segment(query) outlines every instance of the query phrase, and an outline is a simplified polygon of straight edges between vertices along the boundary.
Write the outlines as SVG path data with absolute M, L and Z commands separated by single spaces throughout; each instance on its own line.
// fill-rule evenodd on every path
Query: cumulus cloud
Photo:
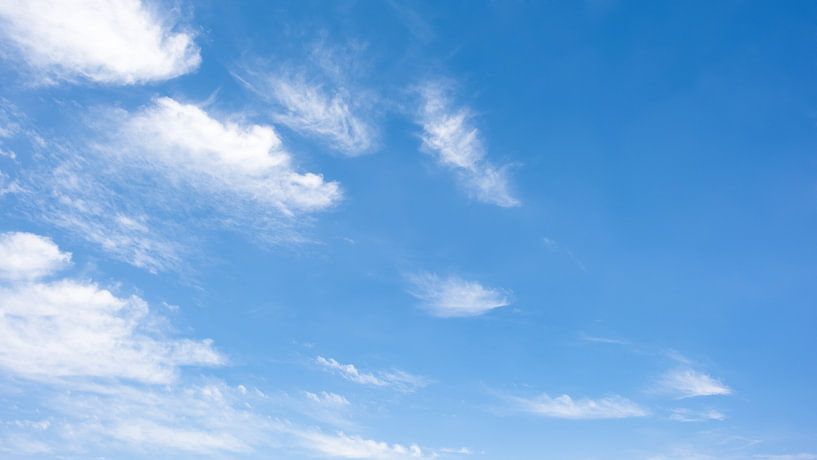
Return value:
M 69 377 L 118 378 L 150 383 L 169 383 L 175 379 L 180 365 L 216 365 L 224 360 L 208 340 L 173 339 L 157 329 L 147 303 L 137 296 L 119 297 L 91 282 L 65 278 L 47 282 L 30 280 L 56 271 L 70 260 L 70 254 L 61 252 L 51 240 L 37 235 L 22 233 L 7 233 L 0 236 L 0 256 L 6 256 L 0 267 L 0 368 L 19 376 L 34 380 L 50 380 Z
M 115 458 L 124 455 L 140 457 L 196 458 L 256 452 L 260 450 L 303 451 L 323 457 L 374 459 L 437 458 L 437 452 L 409 444 L 391 444 L 342 433 L 326 435 L 322 430 L 286 419 L 270 406 L 272 399 L 259 390 L 202 377 L 193 380 L 181 373 L 183 366 L 216 366 L 226 362 L 209 341 L 172 337 L 164 319 L 151 312 L 147 303 L 137 296 L 122 297 L 91 282 L 64 277 L 49 281 L 44 276 L 57 276 L 71 257 L 46 237 L 23 233 L 0 234 L 3 269 L 0 290 L 0 392 L 11 392 L 24 408 L 23 414 L 48 414 L 48 419 L 0 419 L 0 452 L 15 455 L 53 456 L 58 455 L 87 455 L 89 449 Z M 349 402 L 337 393 L 307 393 L 307 397 L 322 406 L 344 406 Z M 381 373 L 375 380 L 399 387 L 418 384 L 400 373 Z M 4 417 L 20 410 L 16 403 Z
M 343 364 L 331 358 L 326 358 L 319 356 L 315 359 L 315 363 L 325 369 L 333 372 L 352 382 L 364 385 L 379 387 L 391 387 L 404 392 L 412 392 L 424 387 L 430 383 L 426 378 L 398 370 L 380 371 L 376 373 L 366 372 L 359 369 L 354 364 Z
M 57 0 L 31 0 L 23 2 L 4 0 L 0 2 L 0 33 L 4 38 L 6 52 L 16 56 L 32 68 L 38 78 L 43 81 L 84 79 L 107 84 L 131 84 L 166 80 L 195 70 L 201 62 L 199 51 L 190 32 L 181 30 L 172 18 L 158 12 L 158 6 L 151 7 L 138 0 L 83 0 L 66 2 Z
M 446 85 L 436 82 L 431 82 L 420 87 L 421 105 L 417 121 L 422 127 L 422 147 L 435 158 L 439 164 L 455 172 L 459 180 L 473 197 L 480 201 L 504 207 L 512 207 L 520 204 L 510 191 L 510 183 L 507 172 L 507 167 L 496 167 L 485 158 L 485 150 L 479 130 L 471 123 L 472 113 L 468 108 L 454 108 Z
M 501 290 L 486 287 L 475 281 L 468 281 L 453 275 L 442 277 L 435 274 L 425 273 L 412 275 L 408 277 L 410 285 L 408 292 L 422 301 L 424 305 L 433 315 L 441 317 L 465 317 L 482 315 L 492 310 L 509 305 L 510 301 L 507 294 Z
M 9 280 L 13 281 L 38 279 L 55 272 L 69 264 L 71 260 L 71 253 L 62 252 L 56 244 L 48 238 L 24 232 L 9 232 L 0 234 L 0 280 Z
M 658 385 L 660 390 L 666 393 L 674 395 L 682 399 L 702 396 L 723 395 L 728 395 L 732 393 L 731 389 L 720 381 L 704 373 L 687 368 L 679 368 L 665 373 L 659 380 Z
M 305 214 L 331 207 L 341 199 L 340 185 L 314 173 L 300 173 L 272 127 L 245 123 L 230 117 L 216 118 L 198 106 L 166 98 L 159 98 L 137 111 L 105 110 L 92 116 L 94 133 L 80 145 L 56 145 L 49 153 L 52 161 L 34 172 L 28 172 L 23 198 L 34 208 L 30 214 L 99 245 L 113 256 L 154 272 L 178 268 L 204 229 L 227 228 L 245 232 L 264 242 L 294 241 L 300 239 L 296 227 L 303 224 Z
M 632 401 L 617 395 L 594 400 L 590 399 L 581 399 L 575 400 L 566 394 L 553 398 L 544 393 L 534 398 L 510 398 L 517 410 L 545 417 L 567 419 L 614 419 L 647 416 L 649 412 Z

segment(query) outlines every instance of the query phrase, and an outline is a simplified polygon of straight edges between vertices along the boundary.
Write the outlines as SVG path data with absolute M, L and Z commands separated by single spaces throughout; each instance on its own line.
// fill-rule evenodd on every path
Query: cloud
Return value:
M 424 387 L 430 383 L 426 378 L 407 373 L 407 372 L 397 370 L 389 371 L 381 371 L 376 374 L 362 371 L 352 364 L 343 364 L 331 358 L 325 358 L 319 355 L 315 360 L 316 364 L 327 370 L 334 372 L 341 376 L 346 380 L 363 385 L 379 387 L 392 387 L 400 391 L 407 392 L 412 392 Z
M 31 0 L 26 2 L 0 1 L 0 31 L 10 49 L 6 50 L 25 62 L 42 82 L 82 79 L 109 84 L 133 84 L 166 80 L 195 70 L 202 60 L 191 32 L 180 31 L 173 18 L 158 14 L 158 7 L 149 7 L 138 0 L 84 0 L 67 2 L 56 0 Z
M 531 399 L 515 397 L 510 399 L 517 409 L 525 412 L 546 417 L 566 419 L 614 419 L 647 416 L 648 411 L 628 399 L 616 395 L 595 400 L 591 399 L 583 399 L 575 400 L 566 394 L 553 398 L 544 393 Z
M 51 240 L 37 235 L 22 233 L 7 233 L 0 236 L 0 256 L 5 256 L 14 270 L 9 271 L 4 261 L 0 281 L 0 368 L 24 378 L 43 381 L 73 377 L 125 379 L 148 383 L 169 383 L 175 380 L 180 365 L 217 365 L 224 363 L 224 358 L 214 350 L 209 340 L 172 339 L 162 330 L 145 301 L 137 296 L 120 297 L 92 282 L 64 278 L 49 282 L 30 280 L 55 272 L 70 260 L 70 254 L 61 252 Z
M 320 174 L 299 172 L 272 127 L 213 117 L 198 106 L 159 97 L 148 106 L 136 111 L 104 110 L 92 116 L 94 133 L 79 146 L 56 145 L 51 151 L 52 163 L 28 175 L 24 185 L 35 216 L 97 244 L 115 257 L 154 272 L 178 268 L 202 231 L 213 228 L 243 231 L 262 241 L 294 241 L 300 237 L 294 227 L 304 223 L 303 214 L 330 208 L 343 196 L 338 183 L 325 181 Z
M 426 452 L 416 444 L 407 445 L 386 443 L 354 436 L 349 436 L 341 432 L 335 435 L 328 435 L 317 432 L 306 432 L 300 434 L 310 449 L 328 456 L 341 458 L 386 460 L 411 458 L 418 459 L 428 459 L 437 457 L 430 452 Z
M 70 260 L 69 253 L 61 251 L 50 239 L 33 234 L 9 233 L 0 235 L 2 254 L 17 262 L 32 257 L 31 264 L 14 263 L 0 284 L 0 394 L 11 393 L 16 403 L 0 418 L 0 452 L 15 455 L 53 456 L 62 455 L 88 457 L 90 451 L 108 457 L 202 458 L 228 453 L 248 453 L 260 450 L 307 451 L 320 456 L 369 459 L 436 458 L 438 453 L 414 445 L 390 444 L 347 434 L 327 435 L 318 429 L 282 418 L 271 405 L 274 400 L 260 391 L 201 376 L 193 380 L 182 372 L 183 366 L 212 366 L 226 364 L 222 355 L 215 351 L 211 341 L 172 337 L 165 320 L 149 310 L 148 303 L 136 296 L 122 297 L 91 282 L 64 277 L 48 282 L 41 278 L 56 275 Z M 376 380 L 400 388 L 418 384 L 407 373 L 379 373 Z M 340 395 L 324 392 L 306 394 L 321 405 L 345 406 L 349 402 Z M 44 414 L 47 419 L 4 419 L 16 415 Z
M 704 373 L 687 368 L 680 368 L 668 372 L 659 379 L 658 385 L 660 390 L 666 393 L 673 394 L 682 399 L 701 396 L 722 395 L 728 395 L 733 392 L 730 388 L 718 380 Z
M 441 317 L 466 317 L 482 315 L 494 309 L 509 305 L 510 301 L 506 293 L 500 290 L 486 287 L 476 281 L 468 281 L 453 275 L 443 278 L 435 274 L 425 273 L 408 276 L 411 285 L 408 292 L 415 297 L 423 301 L 424 305 L 433 315 Z
M 70 264 L 72 254 L 61 251 L 55 243 L 48 238 L 28 233 L 18 232 L 0 233 L 0 281 L 5 280 L 17 281 L 38 279 L 53 273 Z
M 470 194 L 479 201 L 504 207 L 518 206 L 520 202 L 512 196 L 506 167 L 496 167 L 485 159 L 485 151 L 478 128 L 471 124 L 472 112 L 467 108 L 453 108 L 448 89 L 443 83 L 431 82 L 420 87 L 421 104 L 417 122 L 422 126 L 423 132 L 421 136 L 424 150 L 432 154 L 439 164 L 454 171 Z
M 319 393 L 305 392 L 308 399 L 313 402 L 318 404 L 330 406 L 347 406 L 351 403 L 343 396 L 335 393 L 323 391 Z
M 364 153 L 372 147 L 376 136 L 374 128 L 358 113 L 362 109 L 357 107 L 350 92 L 342 86 L 332 85 L 319 81 L 311 81 L 302 76 L 282 74 L 246 72 L 239 79 L 245 86 L 266 101 L 273 104 L 273 118 L 276 122 L 284 125 L 298 132 L 323 139 L 331 147 L 352 156 Z
M 717 421 L 722 421 L 726 419 L 726 415 L 716 410 L 708 410 L 698 411 L 682 408 L 675 409 L 672 409 L 671 414 L 669 418 L 676 421 L 685 422 Z

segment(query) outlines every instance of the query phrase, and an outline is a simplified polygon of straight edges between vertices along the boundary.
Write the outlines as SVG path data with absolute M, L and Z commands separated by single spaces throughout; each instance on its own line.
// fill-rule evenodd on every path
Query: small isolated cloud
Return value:
M 258 59 L 245 63 L 233 72 L 235 78 L 265 103 L 273 120 L 304 136 L 315 138 L 334 150 L 349 156 L 355 156 L 370 152 L 377 144 L 378 130 L 373 121 L 373 104 L 377 99 L 371 89 L 360 84 L 369 72 L 362 55 L 366 45 L 360 41 L 339 45 L 319 41 L 310 45 L 298 56 L 306 58 L 294 63 L 284 58 L 278 59 L 274 68 L 266 60 Z
M 422 138 L 423 148 L 435 158 L 439 164 L 454 171 L 463 185 L 473 197 L 480 201 L 505 207 L 519 206 L 520 202 L 510 193 L 510 183 L 507 172 L 507 166 L 498 167 L 490 163 L 485 157 L 485 151 L 479 130 L 471 122 L 472 112 L 467 108 L 456 108 L 452 106 L 448 89 L 443 83 L 431 82 L 420 87 L 421 105 L 418 116 L 418 123 L 423 127 Z
M 62 252 L 59 248 L 51 239 L 30 233 L 18 232 L 0 233 L 0 280 L 12 281 L 31 280 L 38 279 L 53 273 L 67 266 L 71 260 L 71 253 Z
M 170 98 L 159 98 L 137 111 L 103 110 L 92 117 L 94 131 L 83 144 L 54 147 L 51 160 L 26 176 L 24 198 L 33 208 L 30 214 L 97 244 L 113 256 L 154 272 L 178 268 L 191 247 L 202 230 L 227 228 L 246 232 L 258 240 L 273 242 L 299 240 L 298 232 L 292 228 L 304 224 L 303 214 L 330 208 L 342 198 L 339 183 L 324 180 L 320 174 L 299 171 L 272 127 L 247 123 L 228 117 L 216 118 L 197 105 L 182 103 Z
M 347 406 L 351 403 L 343 396 L 330 392 L 323 391 L 319 393 L 305 392 L 306 396 L 310 401 L 320 405 L 326 406 L 339 407 Z
M 408 290 L 411 295 L 421 300 L 431 314 L 441 317 L 466 317 L 482 315 L 492 310 L 509 305 L 510 301 L 507 294 L 501 290 L 487 287 L 475 281 L 468 281 L 453 275 L 443 277 L 429 273 L 410 275 L 408 279 L 411 285 Z
M 37 279 L 55 273 L 70 261 L 70 254 L 62 252 L 50 239 L 29 233 L 0 233 L 0 368 L 19 376 L 34 380 L 48 381 L 65 377 L 118 378 L 149 383 L 170 383 L 175 379 L 180 365 L 216 365 L 224 363 L 223 357 L 214 350 L 210 340 L 173 339 L 159 329 L 147 303 L 137 296 L 120 297 L 92 282 L 64 278 L 48 282 Z
M 679 408 L 675 409 L 673 408 L 669 417 L 672 420 L 683 422 L 722 421 L 726 419 L 726 415 L 719 411 L 710 409 L 708 410 L 695 410 L 683 408 Z
M 158 8 L 149 7 L 139 0 L 79 0 L 71 1 L 49 0 L 28 0 L 23 2 L 6 1 L 0 2 L 0 33 L 4 38 L 4 50 L 25 62 L 42 82 L 82 79 L 109 84 L 131 84 L 166 80 L 195 70 L 202 61 L 192 33 L 179 30 L 172 18 L 159 14 Z
M 432 452 L 427 452 L 417 445 L 388 444 L 384 442 L 347 435 L 341 432 L 333 436 L 318 432 L 304 432 L 299 434 L 309 449 L 325 456 L 340 458 L 384 460 L 413 459 L 426 459 L 437 458 Z
M 298 132 L 323 139 L 331 147 L 348 155 L 358 155 L 370 149 L 374 143 L 375 129 L 358 113 L 361 109 L 355 105 L 353 96 L 343 87 L 330 87 L 327 83 L 309 80 L 303 76 L 267 73 L 261 74 L 248 72 L 240 78 L 246 87 L 273 105 L 273 118 L 276 122 L 284 125 Z
M 534 398 L 523 398 L 515 397 L 510 399 L 517 410 L 545 417 L 567 419 L 614 419 L 647 416 L 648 411 L 632 401 L 617 395 L 594 400 L 590 399 L 583 399 L 575 400 L 566 394 L 553 398 L 544 393 Z
M 362 371 L 352 364 L 343 364 L 331 358 L 325 358 L 319 355 L 315 360 L 316 364 L 327 370 L 334 372 L 349 381 L 363 385 L 378 387 L 391 387 L 403 392 L 412 392 L 424 387 L 430 383 L 426 378 L 398 370 L 384 371 L 380 371 L 375 373 Z
M 703 396 L 722 395 L 728 395 L 733 392 L 730 388 L 718 380 L 704 373 L 687 368 L 679 368 L 666 373 L 659 379 L 658 384 L 660 390 L 665 393 L 672 394 L 681 399 Z

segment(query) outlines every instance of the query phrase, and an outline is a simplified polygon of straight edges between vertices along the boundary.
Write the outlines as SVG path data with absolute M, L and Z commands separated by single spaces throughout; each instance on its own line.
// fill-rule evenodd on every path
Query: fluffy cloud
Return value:
M 512 398 L 511 401 L 518 410 L 546 417 L 566 419 L 613 419 L 645 416 L 649 412 L 630 400 L 619 396 L 611 396 L 595 400 L 591 399 L 583 399 L 575 400 L 568 395 L 563 395 L 552 398 L 545 393 L 536 397 L 528 399 L 524 398 Z
M 175 379 L 179 365 L 215 365 L 223 363 L 223 358 L 213 349 L 210 341 L 168 338 L 154 322 L 147 303 L 137 296 L 119 297 L 93 283 L 65 278 L 49 282 L 20 280 L 34 278 L 54 272 L 70 260 L 70 255 L 62 252 L 50 239 L 27 233 L 7 233 L 0 236 L 0 250 L 14 269 L 9 271 L 4 261 L 0 281 L 0 368 L 24 378 L 47 381 L 66 377 L 118 378 L 150 383 L 169 383 Z
M 434 274 L 425 273 L 408 276 L 411 285 L 408 292 L 415 297 L 423 301 L 424 305 L 433 315 L 441 317 L 465 317 L 481 315 L 495 309 L 509 305 L 510 301 L 506 293 L 500 290 L 486 287 L 477 282 L 465 280 L 455 276 L 441 277 Z
M 160 172 L 170 180 L 187 182 L 200 191 L 213 194 L 229 194 L 289 213 L 295 210 L 316 210 L 332 205 L 340 196 L 338 183 L 324 181 L 320 175 L 309 173 L 298 173 L 293 168 L 290 155 L 284 150 L 281 141 L 271 126 L 243 125 L 228 121 L 223 122 L 212 117 L 198 106 L 180 103 L 170 98 L 158 98 L 151 107 L 133 114 L 125 114 L 116 135 L 118 143 L 111 152 L 125 162 L 136 162 L 146 168 Z
M 446 85 L 439 83 L 428 83 L 420 88 L 421 104 L 418 120 L 423 129 L 422 140 L 424 149 L 433 155 L 439 164 L 454 171 L 461 182 L 472 195 L 480 201 L 504 207 L 511 207 L 519 205 L 519 201 L 511 195 L 506 167 L 496 167 L 485 159 L 485 151 L 478 128 L 474 127 L 470 121 L 472 115 L 469 109 L 452 107 Z
M 87 455 L 89 447 L 117 458 L 122 455 L 137 458 L 196 458 L 256 452 L 260 450 L 303 451 L 322 457 L 373 459 L 437 458 L 435 450 L 425 450 L 413 444 L 391 444 L 342 433 L 330 434 L 277 416 L 271 399 L 261 391 L 202 377 L 194 381 L 182 374 L 182 366 L 210 366 L 224 364 L 224 358 L 214 350 L 211 341 L 171 338 L 163 319 L 150 312 L 147 302 L 136 296 L 121 297 L 93 283 L 66 278 L 44 282 L 43 276 L 56 276 L 71 258 L 46 237 L 23 233 L 0 234 L 3 266 L 0 290 L 0 393 L 11 392 L 24 409 L 20 414 L 48 413 L 48 419 L 0 419 L 0 453 L 48 457 L 70 454 Z M 402 388 L 419 385 L 406 374 L 380 373 L 374 381 Z M 306 396 L 320 406 L 342 407 L 350 403 L 340 395 L 324 392 Z M 15 404 L 3 417 L 12 415 L 21 408 Z M 348 367 L 326 360 L 348 371 Z
M 325 358 L 320 356 L 315 359 L 316 364 L 327 370 L 334 372 L 346 379 L 352 382 L 364 385 L 379 387 L 391 387 L 404 392 L 413 392 L 428 385 L 429 381 L 425 377 L 418 376 L 399 370 L 377 372 L 376 374 L 359 370 L 354 364 L 343 364 L 331 358 Z
M 686 368 L 680 368 L 668 372 L 661 377 L 658 383 L 660 390 L 666 393 L 675 395 L 679 398 L 688 398 L 701 396 L 724 395 L 729 395 L 733 391 L 727 386 L 718 380 L 704 373 Z
M 108 84 L 129 84 L 165 80 L 190 72 L 197 68 L 201 60 L 198 48 L 191 33 L 178 30 L 172 18 L 160 16 L 155 8 L 150 7 L 137 0 L 82 0 L 78 1 L 32 0 L 21 2 L 2 0 L 0 4 L 0 32 L 14 53 L 30 66 L 43 81 L 80 78 Z
M 28 233 L 18 232 L 0 233 L 0 280 L 9 280 L 13 281 L 38 279 L 55 272 L 69 264 L 72 254 L 60 251 L 59 247 L 48 238 Z

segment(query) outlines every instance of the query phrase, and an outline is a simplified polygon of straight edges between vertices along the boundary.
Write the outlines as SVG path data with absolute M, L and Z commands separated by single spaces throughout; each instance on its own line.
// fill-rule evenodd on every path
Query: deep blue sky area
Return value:
M 817 32 L 817 3 L 806 1 L 444 1 L 269 1 L 35 0 L 23 3 L 0 1 L 0 458 L 107 458 L 608 460 L 817 459 Z

